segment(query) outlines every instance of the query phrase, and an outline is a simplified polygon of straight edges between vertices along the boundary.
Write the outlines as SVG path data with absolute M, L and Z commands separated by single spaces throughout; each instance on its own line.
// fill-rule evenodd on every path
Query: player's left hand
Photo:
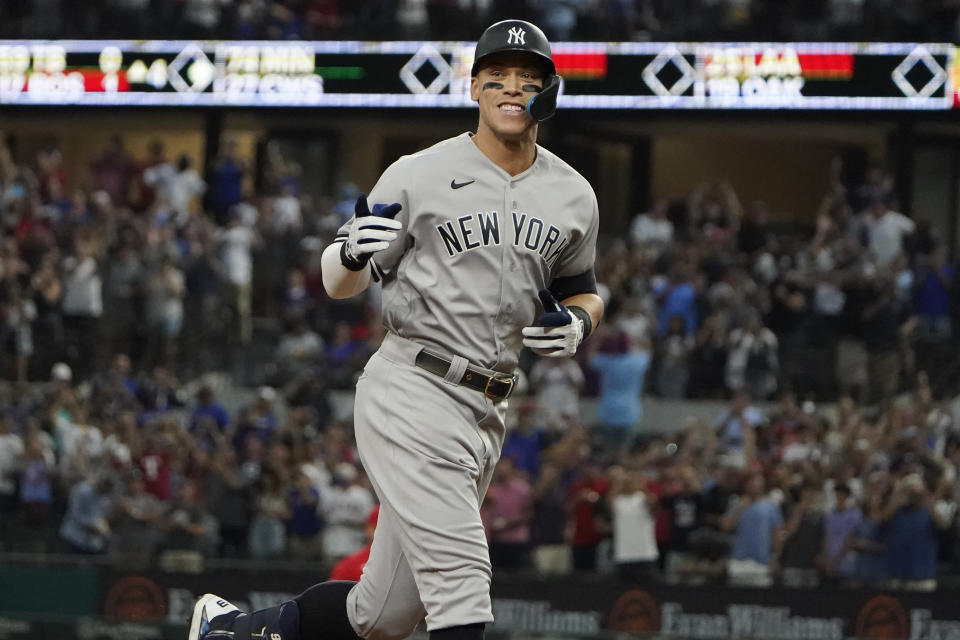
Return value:
M 572 313 L 561 303 L 557 301 L 548 289 L 542 289 L 538 294 L 543 305 L 544 311 L 537 319 L 536 325 L 523 328 L 523 345 L 529 347 L 538 355 L 549 357 L 568 357 L 574 355 L 584 336 L 584 322 Z

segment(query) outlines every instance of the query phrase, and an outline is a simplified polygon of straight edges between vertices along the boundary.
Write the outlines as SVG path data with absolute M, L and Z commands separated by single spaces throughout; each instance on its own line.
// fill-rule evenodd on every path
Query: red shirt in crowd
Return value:
M 609 488 L 609 482 L 604 478 L 579 478 L 571 483 L 568 495 L 568 501 L 574 505 L 573 509 L 574 527 L 572 544 L 576 546 L 585 546 L 598 543 L 601 538 L 601 534 L 597 528 L 594 519 L 597 514 L 596 506 L 599 501 L 603 499 Z M 597 500 L 578 499 L 578 493 L 584 490 L 589 490 L 597 494 Z
M 154 496 L 161 501 L 167 501 L 170 497 L 170 456 L 168 452 L 163 450 L 152 450 L 143 454 L 138 462 L 144 482 L 146 492 Z
M 341 559 L 333 568 L 329 577 L 330 580 L 340 580 L 359 581 L 364 567 L 369 558 L 371 546 L 368 545 L 354 553 Z

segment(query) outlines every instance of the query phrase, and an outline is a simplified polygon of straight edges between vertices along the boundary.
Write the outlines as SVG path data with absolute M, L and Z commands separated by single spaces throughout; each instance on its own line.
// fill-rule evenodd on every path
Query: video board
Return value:
M 469 88 L 474 42 L 383 42 L 339 41 L 302 42 L 138 41 L 0 41 L 0 105 L 37 105 L 215 107 L 386 107 L 453 108 L 470 106 Z M 554 62 L 564 79 L 560 106 L 581 109 L 709 109 L 946 110 L 957 107 L 960 75 L 955 45 L 928 43 L 563 43 L 553 45 Z

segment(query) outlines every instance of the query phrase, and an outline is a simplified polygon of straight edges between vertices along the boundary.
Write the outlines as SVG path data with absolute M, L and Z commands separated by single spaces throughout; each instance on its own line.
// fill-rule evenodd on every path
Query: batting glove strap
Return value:
M 363 254 L 358 258 L 354 258 L 348 251 L 348 243 L 345 241 L 341 243 L 340 258 L 344 267 L 351 271 L 360 271 L 364 269 L 368 263 L 371 256 L 369 253 Z
M 585 334 L 585 323 L 582 316 L 585 314 L 589 323 L 589 316 L 586 311 L 578 307 L 568 308 L 558 301 L 548 289 L 543 289 L 538 293 L 544 310 L 537 320 L 537 326 L 527 327 L 522 330 L 524 346 L 531 348 L 538 355 L 549 357 L 568 357 L 574 355 Z

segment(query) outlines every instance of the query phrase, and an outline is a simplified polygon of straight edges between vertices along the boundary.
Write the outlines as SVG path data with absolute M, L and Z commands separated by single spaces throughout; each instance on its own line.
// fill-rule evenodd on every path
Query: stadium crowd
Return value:
M 483 510 L 495 566 L 543 571 L 616 571 L 624 577 L 790 584 L 890 582 L 926 590 L 954 569 L 960 454 L 960 413 L 946 401 L 957 393 L 949 355 L 958 332 L 955 268 L 929 224 L 900 214 L 892 177 L 877 165 L 858 171 L 840 160 L 828 168 L 832 182 L 810 229 L 780 229 L 762 201 L 743 204 L 725 180 L 706 180 L 682 202 L 655 200 L 622 237 L 603 237 L 597 274 L 608 317 L 575 360 L 523 359 L 523 394 L 513 401 L 515 421 Z M 266 169 L 263 193 L 252 195 L 243 186 L 250 170 L 228 140 L 205 179 L 187 156 L 169 159 L 158 141 L 145 158 L 132 158 L 116 135 L 89 163 L 89 175 L 68 175 L 55 144 L 27 157 L 11 136 L 0 147 L 0 291 L 3 394 L 0 403 L 0 538 L 5 549 L 99 554 L 184 568 L 212 556 L 333 562 L 363 547 L 373 498 L 352 444 L 350 426 L 333 418 L 329 390 L 350 390 L 361 367 L 380 340 L 376 291 L 361 300 L 329 301 L 320 287 L 318 252 L 351 213 L 355 187 L 319 201 L 302 194 L 295 172 L 279 163 Z M 644 423 L 641 402 L 644 391 L 668 398 L 724 398 L 729 405 L 715 420 L 668 425 Z M 228 409 L 205 374 L 233 368 L 239 355 L 253 353 L 258 386 L 245 406 Z M 582 396 L 596 396 L 596 415 L 581 419 Z
M 81 37 L 291 40 L 296 39 L 473 39 L 495 18 L 526 18 L 539 24 L 553 41 L 577 40 L 742 41 L 957 41 L 959 5 L 953 0 L 446 0 L 89 0 L 7 0 L 0 4 L 0 37 L 29 38 Z

